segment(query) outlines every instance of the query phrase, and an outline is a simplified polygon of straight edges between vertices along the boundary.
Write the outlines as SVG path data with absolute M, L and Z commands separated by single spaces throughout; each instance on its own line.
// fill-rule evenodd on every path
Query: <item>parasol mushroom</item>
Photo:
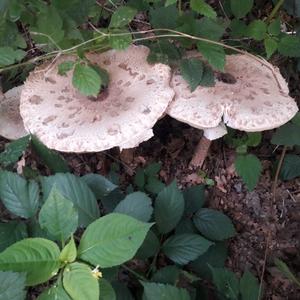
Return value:
M 273 129 L 282 125 L 291 120 L 298 110 L 297 104 L 288 94 L 289 92 L 287 84 L 277 68 L 266 62 L 263 63 L 248 56 L 239 54 L 227 56 L 224 76 L 217 76 L 217 81 L 214 87 L 199 87 L 193 92 L 191 92 L 186 82 L 177 71 L 171 80 L 171 84 L 175 91 L 175 99 L 170 105 L 167 112 L 172 117 L 180 121 L 187 123 L 192 126 L 204 130 L 204 134 L 198 145 L 193 158 L 190 164 L 191 167 L 201 167 L 203 163 L 211 142 L 215 138 L 214 135 L 216 128 L 220 130 L 223 123 L 232 128 L 249 132 L 256 132 Z M 224 128 L 223 130 L 218 137 L 221 137 L 225 132 Z M 231 80 L 227 80 L 221 77 L 227 77 Z M 209 129 L 209 134 L 205 133 Z
M 19 110 L 20 98 L 21 91 L 24 86 L 19 86 L 13 88 L 9 90 L 4 94 L 0 93 L 0 135 L 10 140 L 18 139 L 28 134 L 25 129 L 23 123 Z
M 146 60 L 149 49 L 143 46 L 130 46 L 126 51 L 111 50 L 101 54 L 91 53 L 87 55 L 89 60 L 108 71 L 110 78 L 110 82 L 106 90 L 102 91 L 96 98 L 87 97 L 80 94 L 72 85 L 72 71 L 68 72 L 67 76 L 58 76 L 58 65 L 64 61 L 77 59 L 72 56 L 66 56 L 59 58 L 45 73 L 46 64 L 42 65 L 38 69 L 31 73 L 25 83 L 21 98 L 20 111 L 26 129 L 37 136 L 44 144 L 50 148 L 65 152 L 97 152 L 115 147 L 126 148 L 132 148 L 153 136 L 152 127 L 162 115 L 173 98 L 174 92 L 169 85 L 171 77 L 171 71 L 168 66 L 161 64 L 149 65 Z

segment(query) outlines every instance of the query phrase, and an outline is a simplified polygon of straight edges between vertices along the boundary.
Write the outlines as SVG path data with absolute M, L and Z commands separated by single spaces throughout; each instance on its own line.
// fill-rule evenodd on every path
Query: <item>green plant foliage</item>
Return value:
M 85 182 L 79 178 L 71 174 L 66 173 L 66 174 L 59 173 L 55 175 L 47 177 L 42 177 L 41 180 L 42 188 L 44 196 L 44 201 L 48 198 L 51 191 L 54 186 L 60 192 L 62 196 L 74 203 L 76 209 L 77 209 L 79 217 L 79 226 L 86 226 L 98 218 L 100 214 L 96 199 L 94 195 Z
M 151 223 L 144 223 L 128 216 L 116 213 L 112 213 L 99 219 L 88 226 L 81 239 L 78 251 L 79 258 L 86 261 L 104 268 L 111 267 L 118 265 L 129 260 L 133 257 L 145 238 L 148 231 L 152 225 Z
M 205 186 L 203 185 L 196 185 L 191 187 L 190 187 L 183 191 L 183 194 L 185 202 L 185 214 L 189 215 L 194 213 L 198 211 L 199 209 L 203 207 L 205 200 L 205 193 L 204 195 L 205 190 Z
M 70 240 L 62 250 L 59 257 L 60 261 L 64 263 L 64 264 L 69 263 L 70 263 L 74 262 L 77 256 L 77 251 L 75 242 L 73 236 L 72 236 Z
M 148 300 L 155 300 L 160 299 L 165 300 L 169 299 L 178 300 L 189 300 L 191 299 L 189 294 L 188 294 L 187 290 L 170 285 L 167 284 L 155 283 L 142 282 L 144 289 L 143 299 Z
M 273 136 L 271 141 L 273 144 L 280 145 L 288 146 L 292 147 L 296 145 L 300 145 L 300 126 L 297 124 L 291 123 L 289 123 L 282 126 L 278 129 L 277 130 Z
M 136 10 L 130 7 L 123 6 L 119 8 L 112 14 L 112 15 L 109 27 L 114 28 L 120 28 L 125 26 L 129 24 L 132 20 L 137 12 Z
M 300 57 L 300 50 L 299 52 L 300 46 L 300 38 L 295 36 L 284 36 L 279 42 L 278 47 L 278 51 L 283 55 L 289 57 Z
M 151 281 L 158 283 L 168 284 L 175 285 L 175 284 L 179 278 L 180 274 L 180 268 L 175 265 L 169 265 L 171 266 L 167 266 L 160 269 L 154 273 L 151 279 Z
M 93 275 L 92 271 L 88 265 L 81 263 L 76 262 L 67 266 L 64 271 L 63 278 L 63 285 L 68 294 L 70 295 L 73 300 L 80 300 L 84 299 L 95 300 L 99 300 L 99 286 L 97 278 Z
M 17 61 L 19 61 L 23 59 L 26 54 L 24 51 L 20 50 L 14 50 L 13 48 L 9 47 L 0 47 L 0 67 L 7 66 L 13 64 Z
M 257 279 L 248 271 L 245 271 L 243 275 L 240 280 L 240 290 L 242 298 L 242 300 L 258 300 L 260 299 L 259 294 L 259 283 Z
M 38 300 L 51 300 L 55 299 L 64 300 L 73 300 L 67 293 L 63 287 L 63 286 L 60 282 L 60 284 L 52 286 L 52 287 L 46 290 L 41 294 L 39 295 Z
M 4 272 L 0 272 L 0 300 L 9 300 L 7 299 L 21 300 L 25 299 L 26 292 L 25 289 L 26 274 L 24 273 Z
M 249 36 L 258 41 L 260 41 L 264 39 L 266 35 L 267 29 L 267 24 L 260 20 L 253 20 L 249 25 L 247 30 Z
M 291 180 L 295 178 L 300 176 L 300 157 L 297 155 L 291 154 L 287 154 L 284 159 L 280 172 L 280 178 L 283 180 Z
M 153 232 L 152 230 L 149 230 L 144 241 L 143 242 L 141 246 L 138 250 L 136 254 L 136 257 L 140 259 L 147 259 L 147 258 L 155 256 L 158 252 L 160 248 L 160 243 L 157 237 Z
M 152 202 L 150 198 L 145 194 L 141 192 L 136 192 L 126 196 L 124 200 L 123 200 L 118 204 L 114 210 L 114 212 L 128 215 L 133 217 L 143 222 L 148 222 L 150 219 L 152 215 L 153 211 Z
M 188 83 L 192 92 L 194 91 L 201 82 L 203 74 L 203 64 L 201 60 L 194 58 L 190 58 L 192 59 L 183 59 L 180 63 L 180 71 L 182 76 Z
M 259 160 L 255 155 L 251 154 L 247 154 L 245 155 L 238 155 L 235 161 L 235 168 L 239 176 L 241 176 L 243 180 L 247 186 L 250 191 L 253 190 L 257 183 L 261 174 L 262 168 L 261 162 Z
M 110 283 L 105 279 L 103 278 L 99 280 L 100 297 L 99 300 L 116 300 L 116 294 L 113 288 Z
M 12 213 L 16 215 L 24 218 L 28 218 L 33 217 L 36 213 L 38 208 L 39 200 L 39 190 L 38 186 L 36 182 L 32 181 L 27 182 L 26 180 L 15 173 L 6 171 L 0 171 L 0 197 L 3 203 L 8 210 Z
M 203 0 L 191 0 L 190 4 L 192 9 L 193 10 L 197 12 L 202 15 L 215 19 L 217 15 L 213 8 Z
M 45 202 L 40 211 L 39 216 L 39 222 L 42 229 L 46 229 L 49 234 L 59 241 L 65 241 L 76 231 L 78 224 L 78 213 L 74 207 L 74 204 L 69 200 L 62 196 L 54 186 L 50 193 L 48 198 Z
M 237 0 L 230 0 L 230 4 L 231 10 L 235 17 L 237 18 L 241 18 L 245 16 L 250 12 L 253 6 L 254 1 L 252 0 L 245 0 L 241 1 Z
M 279 259 L 275 259 L 275 263 L 276 267 L 280 270 L 283 275 L 291 281 L 293 282 L 300 287 L 300 279 L 295 276 L 291 271 L 287 265 L 286 263 Z
M 205 42 L 200 41 L 196 44 L 198 49 L 211 66 L 215 68 L 217 70 L 224 71 L 225 63 L 225 52 L 222 46 Z
M 161 233 L 167 233 L 174 229 L 180 220 L 183 214 L 184 210 L 184 199 L 182 194 L 177 187 L 175 182 L 174 182 L 168 186 L 161 191 L 156 198 L 154 211 L 156 224 L 158 228 Z
M 213 243 L 204 238 L 199 235 L 195 234 L 179 234 L 173 236 L 166 240 L 164 244 L 162 249 L 165 255 L 176 263 L 180 265 L 184 265 L 191 261 L 195 260 L 199 256 L 206 252 Z
M 231 221 L 227 216 L 220 212 L 212 209 L 206 208 L 202 208 L 194 215 L 193 220 L 196 227 L 204 236 L 212 240 L 218 241 L 227 239 L 234 236 L 236 232 L 233 225 Z
M 6 271 L 23 272 L 27 274 L 26 279 L 26 285 L 30 286 L 45 282 L 46 281 L 56 274 L 59 268 L 59 256 L 60 252 L 58 246 L 54 242 L 40 238 L 28 238 L 13 244 L 0 254 L 0 271 Z

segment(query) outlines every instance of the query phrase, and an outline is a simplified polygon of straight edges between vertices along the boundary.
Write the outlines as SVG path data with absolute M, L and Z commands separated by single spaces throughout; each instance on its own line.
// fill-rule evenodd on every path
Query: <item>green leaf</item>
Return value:
M 189 300 L 191 299 L 189 294 L 187 290 L 182 288 L 178 288 L 171 285 L 158 283 L 145 282 L 141 282 L 144 288 L 144 292 L 143 297 L 144 300 L 158 300 L 156 299 L 165 300 Z
M 195 226 L 193 222 L 190 218 L 182 218 L 182 219 L 178 224 L 176 227 L 175 232 L 177 234 L 194 233 L 198 233 L 198 231 Z
M 10 143 L 5 146 L 5 150 L 4 151 L 0 153 L 0 164 L 6 167 L 12 164 L 16 163 L 23 154 L 27 148 L 30 140 L 30 136 L 28 135 L 26 136 L 21 138 Z
M 300 176 L 300 156 L 292 154 L 287 154 L 284 159 L 281 169 L 280 174 L 280 178 L 283 180 L 291 180 Z
M 151 279 L 151 281 L 158 283 L 168 284 L 175 285 L 175 284 L 179 278 L 181 270 L 177 266 L 173 265 L 169 265 L 169 266 L 164 267 L 155 272 Z
M 15 300 L 24 300 L 26 296 L 25 285 L 26 277 L 26 273 L 3 272 L 2 272 L 0 272 L 0 300 L 9 300 L 7 299 Z
M 196 227 L 204 236 L 212 240 L 218 241 L 227 239 L 234 236 L 236 232 L 233 225 L 231 221 L 227 216 L 220 212 L 216 210 L 207 208 L 202 208 L 194 215 L 193 220 Z
M 300 57 L 300 38 L 296 36 L 291 36 L 290 35 L 283 37 L 279 42 L 278 46 L 278 50 L 280 53 L 281 54 L 288 57 Z
M 258 300 L 260 299 L 259 294 L 259 283 L 257 279 L 248 271 L 245 271 L 243 275 L 240 280 L 240 291 L 242 296 L 242 300 Z
M 200 86 L 211 87 L 215 85 L 215 78 L 214 73 L 211 67 L 207 65 L 204 65 L 203 74 L 200 84 Z
M 183 214 L 184 210 L 184 200 L 183 196 L 181 192 L 176 185 L 175 180 L 174 182 L 162 190 L 158 195 L 155 202 L 155 207 L 154 211 L 156 224 L 160 232 L 164 234 L 169 232 L 174 229 L 180 220 Z
M 7 66 L 13 64 L 17 61 L 20 61 L 26 54 L 27 53 L 21 50 L 14 50 L 13 48 L 9 47 L 0 47 L 0 67 L 3 66 Z
M 209 64 L 217 70 L 224 71 L 225 63 L 225 52 L 222 46 L 217 45 L 205 42 L 200 41 L 196 44 L 198 49 L 201 53 L 207 60 Z
M 41 181 L 43 191 L 44 199 L 45 200 L 47 199 L 54 185 L 58 191 L 67 199 L 73 202 L 78 212 L 79 216 L 79 226 L 86 226 L 95 220 L 99 217 L 100 213 L 95 196 L 84 181 L 72 174 L 65 173 L 65 174 L 59 173 L 53 176 L 43 177 L 42 176 Z
M 277 18 L 271 22 L 268 27 L 268 33 L 274 36 L 278 36 L 280 34 L 281 30 L 281 23 L 280 18 Z
M 4 271 L 27 272 L 26 285 L 31 286 L 45 282 L 55 275 L 58 270 L 60 264 L 59 259 L 60 252 L 58 246 L 54 242 L 40 238 L 29 238 L 18 242 L 9 247 L 0 254 L 0 270 Z
M 247 35 L 247 26 L 244 21 L 242 21 L 238 19 L 233 19 L 229 27 L 231 31 L 231 37 L 236 38 L 241 38 Z
M 165 7 L 172 5 L 177 3 L 177 0 L 166 0 L 165 5 Z
M 276 130 L 275 134 L 273 134 L 272 138 L 271 143 L 277 145 L 282 145 L 292 147 L 296 145 L 300 145 L 300 126 L 296 124 L 291 123 L 287 123 Z
M 246 145 L 250 147 L 256 147 L 260 144 L 262 139 L 262 135 L 261 132 L 248 132 L 247 135 Z
M 56 173 L 60 172 L 62 173 L 69 172 L 69 168 L 67 162 L 63 159 L 61 155 L 54 151 L 49 149 L 45 145 L 40 142 L 36 136 L 32 135 L 31 137 L 31 141 L 33 149 L 35 152 L 39 157 L 48 167 L 52 172 Z
M 200 14 L 210 18 L 216 18 L 217 15 L 214 9 L 208 4 L 203 0 L 191 0 L 190 5 L 192 9 Z
M 73 69 L 73 68 L 75 64 L 75 62 L 73 61 L 65 61 L 61 63 L 58 66 L 58 74 L 62 76 L 65 76 L 67 73 L 68 72 Z
M 131 259 L 135 254 L 145 238 L 148 231 L 152 225 L 152 224 L 141 222 L 131 217 L 116 213 L 112 213 L 101 218 L 89 225 L 82 236 L 78 250 L 78 254 L 79 258 L 92 264 L 105 268 L 115 266 L 123 263 Z
M 152 230 L 149 230 L 141 246 L 138 250 L 136 254 L 136 256 L 138 259 L 142 259 L 144 260 L 150 257 L 154 257 L 159 251 L 160 245 L 160 243 L 157 237 L 153 232 Z
M 204 279 L 211 280 L 212 276 L 212 272 L 210 268 L 210 266 L 219 268 L 224 267 L 226 259 L 227 259 L 228 251 L 226 246 L 224 242 L 219 242 L 214 245 L 211 246 L 205 253 L 189 264 L 189 268 L 194 272 Z
M 72 82 L 73 86 L 77 88 L 83 95 L 88 96 L 96 96 L 99 94 L 101 86 L 101 79 L 98 73 L 91 67 L 83 64 L 77 63 L 75 66 L 73 74 Z
M 132 36 L 130 32 L 126 29 L 114 29 L 109 32 L 111 34 L 108 39 L 109 43 L 110 46 L 114 49 L 119 50 L 123 50 L 129 47 L 132 42 Z
M 119 300 L 134 300 L 134 299 L 130 291 L 125 284 L 117 281 L 113 282 L 112 281 L 112 285 L 115 291 L 116 295 L 116 299 Z
M 185 59 L 181 60 L 180 65 L 180 70 L 182 77 L 186 80 L 190 87 L 192 93 L 195 90 L 200 83 L 202 79 L 203 73 L 203 64 L 201 60 L 194 58 L 190 58 L 192 59 Z
M 235 17 L 239 18 L 243 18 L 245 16 L 252 10 L 253 4 L 254 1 L 252 0 L 230 0 L 230 2 L 231 10 Z
M 37 183 L 33 181 L 27 182 L 26 180 L 15 173 L 6 171 L 0 171 L 0 197 L 3 203 L 8 210 L 12 213 L 18 216 L 25 218 L 29 218 L 33 217 L 36 213 L 38 208 L 39 200 L 39 188 Z
M 270 37 L 266 37 L 264 41 L 264 44 L 268 60 L 273 54 L 274 54 L 278 47 L 278 43 L 277 42 L 274 38 Z
M 276 266 L 280 271 L 283 275 L 291 281 L 298 285 L 300 288 L 300 279 L 297 279 L 294 274 L 293 274 L 289 268 L 286 263 L 279 259 L 275 259 L 275 264 Z
M 152 163 L 148 165 L 144 170 L 144 171 L 146 175 L 146 176 L 150 177 L 155 176 L 158 174 L 161 169 L 161 163 Z
M 232 300 L 238 300 L 239 292 L 239 281 L 236 275 L 232 272 L 224 268 L 217 268 L 211 267 L 211 268 L 213 275 L 213 282 L 217 289 L 221 294 L 225 296 L 225 298 Z
M 134 193 L 127 195 L 124 200 L 123 200 L 118 204 L 114 210 L 114 212 L 128 215 L 133 217 L 143 222 L 148 222 L 150 219 L 152 215 L 153 211 L 152 202 L 150 198 L 144 193 L 140 192 L 134 192 Z
M 249 36 L 258 41 L 260 41 L 264 39 L 266 37 L 267 27 L 266 23 L 265 23 L 261 20 L 253 20 L 248 26 L 247 31 Z
M 205 186 L 203 185 L 195 185 L 184 190 L 183 193 L 184 198 L 185 202 L 185 214 L 192 214 L 198 211 L 204 204 L 205 200 L 205 196 L 204 194 L 205 190 Z
M 204 17 L 199 20 L 196 20 L 194 25 L 193 28 L 195 32 L 193 33 L 197 36 L 211 40 L 217 41 L 219 39 L 223 36 L 225 30 L 224 25 L 222 25 L 218 22 L 217 21 L 210 18 Z
M 80 178 L 85 182 L 93 192 L 97 199 L 101 200 L 102 199 L 118 187 L 118 186 L 114 184 L 103 176 L 98 174 L 94 174 L 90 173 L 92 174 L 87 174 Z
M 154 28 L 175 29 L 177 26 L 177 22 L 176 22 L 178 15 L 178 11 L 176 7 L 176 5 L 171 5 L 167 7 L 158 7 L 154 9 L 150 9 L 150 22 L 153 28 Z
M 78 213 L 74 207 L 74 204 L 63 196 L 61 194 L 54 186 L 50 193 L 48 198 L 42 207 L 39 214 L 39 222 L 42 229 L 46 229 L 49 234 L 59 241 L 64 241 L 70 237 L 76 230 L 78 226 Z
M 74 262 L 77 256 L 77 251 L 75 242 L 73 237 L 73 235 L 68 243 L 62 250 L 59 258 L 61 262 L 65 263 L 63 264 L 70 263 Z
M 11 245 L 20 240 L 24 239 L 28 237 L 27 228 L 25 223 L 18 221 L 11 221 L 7 223 L 0 223 L 0 252 L 4 250 Z
M 38 300 L 72 300 L 63 287 L 61 283 L 57 284 L 59 285 L 55 285 L 50 288 L 46 290 L 41 294 L 39 296 L 37 299 Z
M 116 300 L 116 294 L 113 288 L 109 282 L 106 279 L 102 278 L 99 281 L 100 292 L 100 296 L 99 300 Z
M 120 28 L 125 26 L 129 24 L 137 13 L 137 10 L 130 7 L 122 6 L 121 5 L 112 15 L 111 20 L 109 26 L 111 28 Z
M 165 188 L 165 184 L 158 179 L 159 178 L 153 177 L 149 177 L 147 180 L 147 185 L 146 183 L 145 188 L 149 193 L 154 194 L 158 194 Z
M 177 264 L 184 265 L 191 261 L 195 260 L 199 256 L 206 252 L 213 243 L 204 238 L 197 234 L 180 234 L 178 235 L 174 235 L 167 239 L 163 245 L 162 249 L 165 255 Z
M 99 65 L 90 64 L 89 66 L 91 67 L 97 72 L 101 79 L 101 87 L 105 88 L 106 87 L 108 86 L 109 82 L 109 73 L 104 69 L 98 66 Z
M 261 162 L 259 160 L 256 156 L 251 154 L 246 154 L 248 155 L 238 155 L 235 161 L 235 168 L 239 176 L 241 176 L 246 185 L 250 191 L 254 189 L 259 179 L 261 174 L 262 168 Z
M 81 300 L 85 299 L 92 300 L 99 300 L 100 293 L 99 292 L 99 287 L 97 278 L 93 275 L 92 271 L 88 265 L 81 263 L 76 262 L 67 266 L 64 271 L 63 276 L 63 285 L 68 294 L 70 295 L 73 300 Z

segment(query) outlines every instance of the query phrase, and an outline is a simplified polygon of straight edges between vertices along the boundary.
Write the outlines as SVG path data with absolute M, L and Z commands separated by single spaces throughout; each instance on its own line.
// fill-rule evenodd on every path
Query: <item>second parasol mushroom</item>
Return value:
M 177 71 L 173 76 L 171 84 L 175 91 L 175 99 L 170 105 L 167 112 L 171 117 L 195 127 L 204 130 L 204 135 L 198 145 L 190 164 L 191 167 L 197 168 L 202 166 L 209 147 L 212 140 L 220 137 L 226 133 L 223 123 L 232 128 L 248 132 L 258 132 L 277 128 L 292 119 L 298 110 L 297 104 L 289 95 L 289 90 L 286 82 L 280 73 L 279 69 L 266 62 L 263 63 L 248 56 L 249 55 L 228 55 L 226 59 L 225 74 L 232 80 L 223 80 L 221 75 L 213 87 L 203 87 L 199 86 L 195 91 L 191 92 L 187 83 Z

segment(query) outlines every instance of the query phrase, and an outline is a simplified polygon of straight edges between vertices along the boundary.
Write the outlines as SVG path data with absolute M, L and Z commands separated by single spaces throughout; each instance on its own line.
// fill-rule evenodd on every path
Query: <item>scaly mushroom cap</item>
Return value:
M 19 110 L 20 98 L 21 91 L 24 86 L 19 86 L 7 91 L 4 95 L 0 96 L 0 135 L 10 140 L 18 139 L 28 134 L 25 129 L 23 123 Z
M 246 55 L 239 55 L 229 55 L 226 59 L 225 73 L 228 73 L 235 78 L 236 83 L 228 83 L 218 80 L 214 87 L 198 87 L 195 91 L 191 93 L 188 85 L 177 71 L 173 76 L 171 84 L 175 91 L 175 99 L 170 105 L 168 109 L 168 114 L 174 118 L 200 129 L 211 128 L 216 127 L 223 119 L 225 124 L 230 127 L 244 131 L 253 132 L 272 129 L 280 126 L 292 119 L 298 110 L 296 103 L 288 94 L 289 92 L 287 84 L 277 68 L 268 63 L 263 64 L 256 60 Z
M 26 128 L 32 133 L 36 134 L 41 141 L 50 148 L 65 152 L 90 152 L 106 150 L 117 146 L 121 148 L 132 148 L 153 136 L 152 127 L 163 113 L 174 96 L 174 92 L 169 86 L 171 71 L 169 67 L 163 64 L 149 65 L 146 60 L 149 49 L 143 46 L 130 46 L 126 51 L 111 50 L 100 54 L 91 53 L 87 55 L 90 61 L 97 64 L 108 71 L 110 78 L 109 86 L 95 99 L 81 95 L 72 85 L 72 72 L 68 72 L 67 76 L 61 76 L 57 74 L 57 65 L 63 61 L 76 59 L 72 56 L 61 58 L 50 67 L 43 65 L 29 75 L 22 92 L 20 110 Z

